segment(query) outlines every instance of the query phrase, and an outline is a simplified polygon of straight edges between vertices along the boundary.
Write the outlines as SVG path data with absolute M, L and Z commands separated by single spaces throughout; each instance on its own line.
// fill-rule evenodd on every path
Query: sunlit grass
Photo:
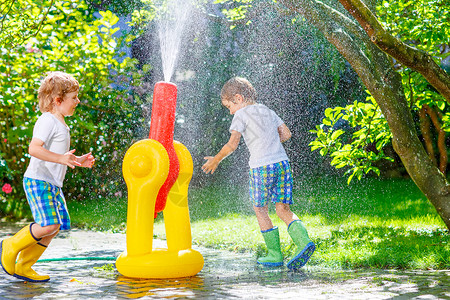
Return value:
M 117 232 L 126 230 L 127 207 L 127 203 L 126 199 L 104 199 L 102 200 L 87 200 L 82 202 L 68 201 L 67 204 L 71 219 L 72 226 L 76 226 L 94 230 L 111 230 Z
M 450 237 L 442 221 L 430 203 L 410 180 L 386 180 L 370 179 L 347 186 L 344 179 L 316 179 L 300 183 L 295 189 L 295 203 L 291 208 L 300 217 L 307 227 L 311 237 L 318 248 L 308 264 L 334 268 L 388 268 L 411 269 L 450 269 Z M 266 249 L 255 217 L 248 199 L 247 186 L 209 186 L 209 187 L 190 189 L 189 202 L 193 243 L 198 245 L 235 251 L 252 251 L 257 256 L 263 254 Z M 117 201 L 91 202 L 84 205 L 69 203 L 72 219 L 75 224 L 86 226 L 90 228 L 122 230 L 126 221 L 126 201 Z M 295 248 L 286 230 L 286 225 L 279 219 L 271 207 L 270 214 L 275 226 L 279 226 L 282 250 L 286 258 L 294 253 Z M 161 216 L 156 219 L 154 234 L 160 238 L 165 238 L 163 218 Z

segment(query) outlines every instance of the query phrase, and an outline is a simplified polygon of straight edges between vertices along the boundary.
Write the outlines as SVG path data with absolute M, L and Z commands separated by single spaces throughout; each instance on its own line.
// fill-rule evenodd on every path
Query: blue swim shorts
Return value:
M 289 162 L 286 159 L 285 161 L 250 169 L 249 174 L 249 192 L 253 205 L 257 207 L 263 207 L 268 205 L 269 198 L 272 203 L 278 203 L 293 204 L 292 195 L 293 181 Z
M 70 230 L 70 219 L 64 196 L 60 187 L 58 187 L 48 182 L 24 177 L 23 182 L 24 188 L 28 202 L 30 206 L 35 222 L 42 226 L 60 224 L 60 230 Z

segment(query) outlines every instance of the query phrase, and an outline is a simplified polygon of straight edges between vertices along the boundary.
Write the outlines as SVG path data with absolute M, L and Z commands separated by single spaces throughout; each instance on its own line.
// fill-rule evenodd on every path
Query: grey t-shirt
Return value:
M 250 153 L 250 157 L 249 164 L 250 168 L 254 168 L 275 163 L 289 159 L 282 145 L 278 131 L 278 127 L 284 123 L 276 113 L 262 104 L 254 104 L 243 107 L 235 112 L 230 128 L 230 132 L 234 130 L 241 133 L 248 148 Z
M 70 145 L 70 132 L 68 127 L 61 122 L 49 112 L 44 112 L 38 119 L 33 130 L 33 138 L 37 138 L 44 142 L 43 147 L 48 150 L 55 153 L 63 154 L 69 151 Z M 63 182 L 66 172 L 68 166 L 60 164 L 41 160 L 32 156 L 28 167 L 23 177 L 46 181 L 59 187 L 63 187 Z

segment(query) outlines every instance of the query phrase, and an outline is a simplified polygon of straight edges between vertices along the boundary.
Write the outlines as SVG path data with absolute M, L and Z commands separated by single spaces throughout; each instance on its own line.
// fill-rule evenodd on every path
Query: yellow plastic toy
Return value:
M 127 250 L 120 255 L 116 261 L 117 270 L 126 277 L 139 278 L 175 278 L 193 276 L 202 270 L 204 262 L 203 257 L 198 251 L 192 249 L 190 221 L 188 203 L 188 188 L 193 172 L 193 161 L 188 149 L 181 143 L 173 140 L 173 146 L 179 165 L 179 171 L 175 181 L 167 194 L 167 199 L 163 211 L 167 241 L 167 249 L 153 248 L 153 231 L 155 208 L 157 197 L 169 174 L 170 159 L 167 150 L 159 141 L 152 139 L 146 139 L 137 142 L 128 149 L 123 162 L 123 174 L 128 190 L 127 235 Z

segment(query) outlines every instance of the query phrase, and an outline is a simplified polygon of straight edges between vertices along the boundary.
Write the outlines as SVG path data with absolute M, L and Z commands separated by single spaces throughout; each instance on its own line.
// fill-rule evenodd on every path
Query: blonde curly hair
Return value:
M 71 75 L 64 72 L 56 71 L 49 73 L 41 83 L 41 85 L 38 91 L 39 108 L 41 112 L 52 112 L 54 104 L 53 100 L 58 97 L 62 98 L 68 93 L 79 91 L 79 84 L 77 80 Z

